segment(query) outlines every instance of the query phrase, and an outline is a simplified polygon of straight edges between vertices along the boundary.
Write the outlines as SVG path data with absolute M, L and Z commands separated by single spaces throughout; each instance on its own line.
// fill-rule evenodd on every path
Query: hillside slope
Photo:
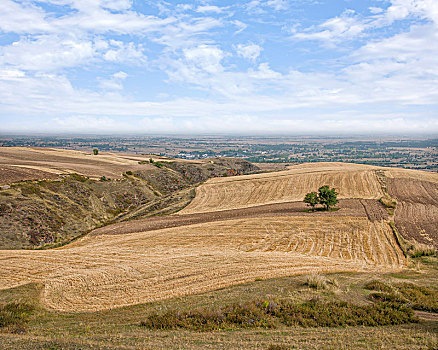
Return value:
M 2 237 L 13 236 L 8 243 L 19 242 L 24 247 L 31 233 L 55 232 L 64 239 L 104 223 L 108 224 L 63 247 L 47 250 L 0 250 L 0 260 L 7 261 L 0 276 L 0 290 L 35 282 L 43 283 L 42 302 L 47 308 L 70 312 L 102 310 L 209 291 L 250 281 L 306 273 L 357 271 L 394 272 L 405 268 L 407 260 L 390 221 L 395 221 L 404 238 L 417 240 L 420 224 L 425 241 L 435 243 L 432 228 L 418 219 L 416 206 L 428 205 L 428 216 L 437 206 L 435 193 L 438 182 L 438 174 L 338 163 L 304 164 L 280 172 L 234 176 L 257 170 L 249 162 L 232 159 L 215 159 L 204 162 L 147 162 L 145 169 L 126 170 L 119 180 L 93 179 L 77 174 L 66 175 L 60 179 L 20 182 L 0 191 Z M 306 212 L 302 199 L 306 193 L 324 184 L 336 187 L 341 194 L 337 212 Z M 196 197 L 182 210 L 175 212 L 189 202 L 196 184 Z M 386 202 L 397 198 L 395 212 Z M 177 212 L 152 218 L 147 215 Z
M 301 201 L 307 192 L 316 191 L 323 183 L 336 188 L 341 199 L 353 198 L 372 199 L 377 200 L 383 197 L 391 197 L 397 201 L 394 220 L 397 227 L 404 238 L 421 243 L 438 247 L 438 174 L 434 173 L 412 170 L 343 163 L 311 163 L 292 166 L 287 170 L 266 174 L 255 174 L 229 178 L 214 178 L 207 181 L 196 189 L 196 195 L 192 202 L 178 214 L 190 214 L 237 209 L 269 204 Z
M 0 249 L 34 247 L 56 243 L 62 243 L 112 221 L 132 219 L 157 213 L 171 213 L 187 205 L 193 197 L 193 186 L 211 177 L 232 174 L 243 174 L 258 170 L 255 166 L 243 160 L 227 159 L 217 159 L 193 163 L 185 161 L 179 162 L 164 161 L 159 159 L 151 164 L 148 156 L 138 156 L 107 154 L 95 156 L 82 152 L 46 149 L 10 149 L 1 148 L 0 153 L 0 161 L 9 163 L 0 167 L 0 179 L 9 183 L 0 190 Z M 60 174 L 75 171 L 78 173 Z M 37 180 L 27 178 L 34 176 Z

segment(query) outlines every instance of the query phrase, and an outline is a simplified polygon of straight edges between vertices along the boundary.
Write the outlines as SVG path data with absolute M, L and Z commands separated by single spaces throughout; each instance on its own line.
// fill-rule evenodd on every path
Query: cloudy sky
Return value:
M 410 133 L 438 134 L 438 0 L 257 0 L 235 1 L 59 0 L 0 0 L 0 132 L 139 133 L 184 133 L 287 134 Z

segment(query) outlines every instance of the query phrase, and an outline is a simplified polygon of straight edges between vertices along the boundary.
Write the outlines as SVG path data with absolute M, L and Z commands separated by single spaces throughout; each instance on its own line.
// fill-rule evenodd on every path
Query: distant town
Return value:
M 1 136 L 0 141 L 0 147 L 49 147 L 89 151 L 95 148 L 102 152 L 111 152 L 141 154 L 154 154 L 175 158 L 195 160 L 216 157 L 232 157 L 241 158 L 256 163 L 276 163 L 293 164 L 311 162 L 347 162 L 382 166 L 399 167 L 438 172 L 438 138 L 420 139 L 398 138 L 393 137 L 374 139 L 370 138 L 312 137 L 248 137 L 226 136 L 199 136 L 195 137 L 181 136 L 164 136 L 160 137 L 146 136 L 132 136 L 128 137 L 114 136 L 61 137 L 49 136 Z

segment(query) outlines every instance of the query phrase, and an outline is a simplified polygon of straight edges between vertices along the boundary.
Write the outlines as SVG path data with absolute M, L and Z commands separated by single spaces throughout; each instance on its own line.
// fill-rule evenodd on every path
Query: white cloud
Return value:
M 123 86 L 122 82 L 128 77 L 128 74 L 122 71 L 113 74 L 110 79 L 100 79 L 99 85 L 101 89 L 106 90 L 122 90 Z
M 210 73 L 217 73 L 223 70 L 221 62 L 227 54 L 219 48 L 215 46 L 207 45 L 200 45 L 200 46 L 188 49 L 184 49 L 183 52 L 186 62 L 190 65 L 197 69 Z
M 263 49 L 258 45 L 250 43 L 246 45 L 242 44 L 238 44 L 236 48 L 237 53 L 239 56 L 247 59 L 254 62 L 260 55 L 260 54 Z
M 4 47 L 0 47 L 0 65 L 5 65 L 14 66 L 23 70 L 46 71 L 57 70 L 61 68 L 76 66 L 80 64 L 86 64 L 92 59 L 95 54 L 95 49 L 92 42 L 85 40 L 79 40 L 73 37 L 67 38 L 61 38 L 57 36 L 47 35 L 43 35 L 32 38 L 24 37 L 8 46 Z
M 335 17 L 328 20 L 314 28 L 312 27 L 302 32 L 298 32 L 294 34 L 294 38 L 305 40 L 319 40 L 327 44 L 332 44 L 332 43 L 354 38 L 363 33 L 363 32 L 367 27 L 366 22 L 358 18 L 354 11 L 350 10 L 346 10 L 341 16 Z
M 8 121 L 1 126 L 11 129 L 14 118 L 22 115 L 43 116 L 55 121 L 54 130 L 136 131 L 185 130 L 196 132 L 244 130 L 258 132 L 321 130 L 336 130 L 341 127 L 350 130 L 410 130 L 438 132 L 436 113 L 438 97 L 438 50 L 437 1 L 431 0 L 393 0 L 387 9 L 370 8 L 361 14 L 348 10 L 311 27 L 294 33 L 297 56 L 290 59 L 280 55 L 296 54 L 285 42 L 289 39 L 273 32 L 276 27 L 267 22 L 261 31 L 254 30 L 255 13 L 262 12 L 274 17 L 291 5 L 290 1 L 265 0 L 221 7 L 202 2 L 175 5 L 164 1 L 154 4 L 162 10 L 155 16 L 135 11 L 135 2 L 128 0 L 45 0 L 55 6 L 63 6 L 61 15 L 42 10 L 41 2 L 4 0 L 0 14 L 0 31 L 14 34 L 6 37 L 11 41 L 0 46 L 0 119 Z M 323 44 L 316 58 L 300 40 L 320 40 Z M 358 38 L 362 39 L 336 53 L 336 60 L 321 61 L 333 56 L 331 49 Z M 263 48 L 249 40 L 267 43 L 273 36 L 278 41 Z M 80 69 L 88 84 L 82 84 L 74 74 Z M 239 10 L 254 17 L 229 17 Z M 253 65 L 248 69 L 237 56 L 249 60 Z M 146 76 L 146 84 L 136 79 L 136 73 Z M 124 118 L 135 118 L 141 124 L 123 122 Z M 404 21 L 402 26 L 390 26 L 396 21 Z M 299 61 L 299 55 L 309 57 L 309 61 Z M 302 63 L 307 69 L 298 69 Z
M 39 33 L 54 30 L 50 23 L 46 19 L 46 13 L 41 9 L 30 4 L 20 4 L 10 0 L 2 0 L 0 15 L 0 30 L 5 32 L 26 33 Z
M 350 40 L 365 35 L 367 31 L 392 25 L 396 21 L 404 20 L 411 17 L 427 20 L 438 24 L 438 1 L 434 0 L 391 0 L 391 5 L 385 10 L 375 7 L 368 8 L 374 15 L 368 18 L 364 17 L 360 17 L 352 10 L 345 10 L 341 16 L 333 17 L 318 25 L 307 28 L 303 31 L 294 33 L 293 37 L 302 40 L 318 40 L 328 45 L 333 45 L 333 43 L 339 43 L 346 40 Z
M 397 20 L 401 20 L 406 18 L 409 16 L 414 16 L 422 18 L 428 19 L 438 24 L 438 2 L 435 0 L 391 0 L 391 6 L 386 10 L 385 18 L 389 24 L 390 24 Z
M 376 7 L 369 7 L 370 12 L 374 14 L 382 13 L 384 10 L 382 8 Z
M 266 2 L 266 6 L 270 6 L 274 8 L 276 10 L 283 10 L 288 8 L 289 6 L 288 1 L 286 0 L 269 0 Z
M 110 43 L 110 48 L 105 52 L 103 56 L 105 60 L 113 62 L 123 63 L 144 64 L 146 61 L 146 57 L 143 53 L 143 49 L 141 45 L 137 46 L 131 42 L 125 43 L 121 41 L 111 40 Z
M 226 9 L 221 7 L 210 5 L 203 5 L 197 7 L 196 11 L 202 13 L 220 13 L 224 11 Z
M 16 80 L 25 77 L 25 72 L 15 69 L 2 69 L 4 70 L 0 70 L 0 80 Z

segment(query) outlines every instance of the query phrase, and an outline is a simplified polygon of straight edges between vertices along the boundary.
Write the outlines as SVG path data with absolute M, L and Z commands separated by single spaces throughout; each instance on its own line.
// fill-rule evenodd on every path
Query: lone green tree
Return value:
M 313 191 L 315 192 L 310 192 L 305 195 L 304 202 L 308 204 L 307 205 L 312 207 L 312 211 L 316 210 L 315 209 L 315 207 L 319 202 L 319 200 L 317 192 Z
M 330 208 L 338 203 L 337 197 L 338 193 L 336 192 L 335 188 L 330 189 L 329 185 L 324 185 L 318 189 L 318 195 L 319 203 L 323 205 L 327 211 L 328 210 L 331 209 Z
M 95 148 L 94 147 L 93 152 L 94 155 L 98 155 L 98 150 L 99 149 Z

